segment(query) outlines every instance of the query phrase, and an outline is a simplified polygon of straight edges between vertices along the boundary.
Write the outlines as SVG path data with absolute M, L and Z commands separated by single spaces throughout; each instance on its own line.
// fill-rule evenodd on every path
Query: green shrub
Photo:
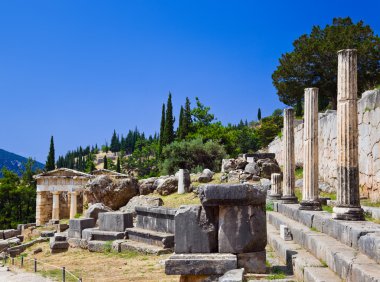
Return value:
M 173 174 L 180 168 L 188 169 L 193 172 L 195 171 L 199 171 L 203 168 L 207 168 L 216 171 L 220 171 L 221 160 L 226 157 L 226 154 L 223 146 L 215 142 L 211 141 L 203 142 L 200 138 L 192 140 L 176 141 L 164 147 L 162 154 L 163 161 L 161 165 L 161 170 L 162 174 Z

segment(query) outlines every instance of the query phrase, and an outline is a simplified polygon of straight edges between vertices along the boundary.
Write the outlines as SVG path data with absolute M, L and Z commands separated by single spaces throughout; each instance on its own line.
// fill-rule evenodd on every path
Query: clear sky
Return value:
M 173 95 L 174 110 L 177 115 L 187 95 L 193 102 L 197 95 L 224 124 L 237 122 L 241 119 L 256 120 L 258 107 L 262 109 L 263 116 L 271 114 L 274 109 L 285 107 L 278 100 L 271 78 L 281 54 L 292 50 L 292 42 L 301 35 L 310 32 L 312 26 L 330 24 L 333 17 L 350 16 L 355 22 L 361 19 L 380 34 L 380 0 L 340 1 L 336 0 L 322 1 L 226 1 L 220 0 L 124 1 L 68 0 L 54 1 L 0 0 L 0 74 L 1 122 L 0 148 L 45 162 L 49 146 L 50 135 L 54 135 L 56 154 L 63 154 L 79 145 L 102 144 L 111 137 L 113 130 L 123 134 L 135 126 L 149 134 L 159 130 L 162 103 L 166 101 L 169 90 Z

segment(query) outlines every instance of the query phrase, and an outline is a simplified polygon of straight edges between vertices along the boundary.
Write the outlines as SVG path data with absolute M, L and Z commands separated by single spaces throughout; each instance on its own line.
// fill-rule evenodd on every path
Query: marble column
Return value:
M 299 209 L 304 210 L 322 210 L 320 202 L 318 198 L 318 179 L 319 175 L 318 160 L 318 88 L 305 88 L 304 105 L 304 123 L 303 142 L 304 154 L 303 179 L 302 200 Z
M 71 197 L 70 202 L 70 219 L 74 219 L 76 214 L 77 214 L 77 200 L 78 192 L 74 191 L 70 193 Z
M 43 224 L 45 222 L 42 222 L 43 206 L 42 207 L 43 196 L 41 191 L 37 191 L 36 200 L 36 225 L 39 226 Z
M 179 169 L 178 174 L 178 194 L 184 194 L 185 192 L 184 173 L 184 169 Z
M 60 205 L 59 200 L 60 192 L 56 191 L 54 191 L 53 193 L 52 191 L 53 197 L 52 214 L 52 218 L 53 220 L 57 220 L 61 219 L 59 217 Z
M 337 160 L 338 177 L 337 198 L 337 203 L 333 210 L 333 218 L 345 220 L 364 220 L 364 212 L 360 205 L 359 180 L 358 157 L 358 122 L 357 99 L 357 51 L 353 49 L 338 50 L 338 75 L 337 80 L 338 84 L 337 111 L 337 151 L 338 155 Z
M 268 199 L 273 200 L 279 200 L 281 197 L 281 190 L 282 178 L 280 173 L 272 173 L 271 176 L 271 191 L 269 195 L 268 194 Z
M 284 110 L 284 118 L 283 141 L 284 142 L 283 149 L 284 157 L 283 186 L 283 194 L 281 200 L 283 203 L 288 204 L 296 203 L 298 202 L 297 198 L 294 193 L 295 181 L 295 163 L 294 140 L 294 108 L 288 108 Z

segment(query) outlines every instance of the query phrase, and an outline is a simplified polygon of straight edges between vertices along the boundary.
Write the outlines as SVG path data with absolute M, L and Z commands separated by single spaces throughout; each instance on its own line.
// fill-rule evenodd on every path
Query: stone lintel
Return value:
M 264 205 L 266 200 L 266 189 L 261 185 L 239 184 L 221 184 L 217 185 L 204 185 L 199 188 L 199 195 L 201 202 L 203 206 L 233 206 L 237 205 L 238 206 L 251 205 L 253 206 Z
M 228 271 L 237 268 L 237 256 L 233 254 L 226 254 L 213 253 L 209 254 L 175 254 L 170 257 L 165 262 L 165 273 L 168 275 L 222 275 Z

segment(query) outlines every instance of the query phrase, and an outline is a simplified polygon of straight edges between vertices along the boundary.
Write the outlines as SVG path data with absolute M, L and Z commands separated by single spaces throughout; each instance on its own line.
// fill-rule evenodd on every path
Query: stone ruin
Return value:
M 197 279 L 206 279 L 205 276 L 215 280 L 229 271 L 244 268 L 247 272 L 256 273 L 266 273 L 266 256 L 265 247 L 267 243 L 266 226 L 266 212 L 265 207 L 266 191 L 263 187 L 246 184 L 223 184 L 221 185 L 204 185 L 199 188 L 199 195 L 202 205 L 196 206 L 182 206 L 175 215 L 175 253 L 165 263 L 165 272 L 169 275 L 181 275 L 181 281 L 197 281 Z

